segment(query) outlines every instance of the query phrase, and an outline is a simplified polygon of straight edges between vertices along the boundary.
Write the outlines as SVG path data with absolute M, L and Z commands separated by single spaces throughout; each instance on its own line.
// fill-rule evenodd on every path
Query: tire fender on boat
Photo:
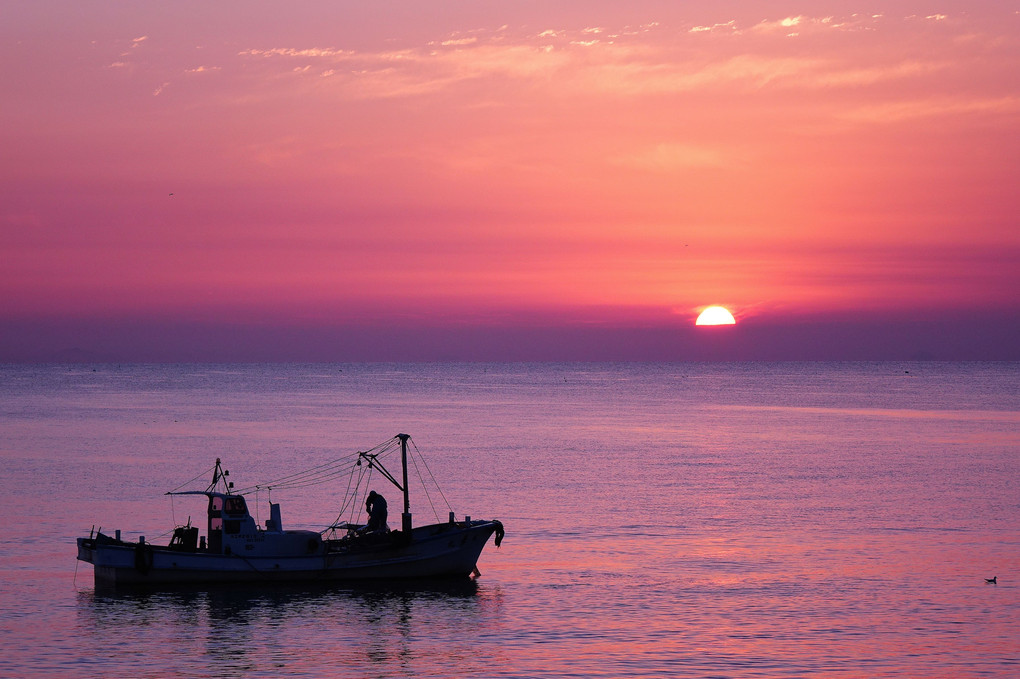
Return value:
M 135 548 L 134 559 L 134 564 L 137 571 L 144 575 L 150 571 L 153 565 L 154 555 L 152 546 L 147 543 L 138 543 Z
M 500 521 L 494 521 L 496 526 L 495 531 L 494 545 L 498 548 L 500 546 L 504 536 L 505 536 L 505 531 L 503 526 Z

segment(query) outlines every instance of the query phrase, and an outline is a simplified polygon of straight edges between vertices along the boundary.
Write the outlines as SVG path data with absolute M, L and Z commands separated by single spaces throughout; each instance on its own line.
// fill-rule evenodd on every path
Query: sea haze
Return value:
M 1020 674 L 1020 365 L 1013 363 L 427 364 L 0 366 L 0 452 L 3 462 L 5 537 L 0 543 L 0 676 L 347 677 L 1008 677 Z M 203 523 L 204 503 L 163 495 L 222 460 L 238 487 L 251 486 L 373 446 L 402 431 L 411 435 L 457 516 L 500 519 L 508 532 L 501 548 L 485 547 L 474 582 L 408 587 L 201 588 L 165 593 L 95 591 L 90 565 L 76 563 L 74 539 L 97 527 L 160 543 L 175 523 Z M 323 528 L 337 517 L 346 478 L 334 484 L 273 493 L 287 528 Z M 411 491 L 416 524 L 447 518 L 446 502 Z M 372 485 L 398 505 L 398 491 L 376 476 Z M 248 499 L 266 519 L 269 497 L 262 491 Z

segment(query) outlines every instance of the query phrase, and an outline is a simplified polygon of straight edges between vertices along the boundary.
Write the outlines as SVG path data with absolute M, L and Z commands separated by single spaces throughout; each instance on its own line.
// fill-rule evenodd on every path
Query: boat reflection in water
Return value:
M 140 537 L 137 543 L 121 541 L 119 531 L 112 537 L 94 530 L 87 538 L 78 538 L 78 559 L 93 564 L 97 585 L 162 585 L 188 583 L 260 583 L 354 581 L 463 577 L 478 573 L 476 563 L 490 536 L 494 535 L 497 548 L 505 534 L 501 522 L 493 520 L 456 519 L 452 511 L 448 522 L 413 527 L 408 486 L 408 435 L 400 434 L 369 451 L 333 461 L 245 491 L 235 492 L 218 458 L 207 490 L 169 491 L 169 495 L 204 495 L 207 499 L 207 531 L 201 536 L 196 525 L 175 526 L 169 545 L 155 545 Z M 404 494 L 400 530 L 390 531 L 387 526 L 337 521 L 323 530 L 284 530 L 280 504 L 270 503 L 270 517 L 262 528 L 252 517 L 244 494 L 262 488 L 294 488 L 335 479 L 346 472 L 351 478 L 340 515 L 357 504 L 366 472 L 377 470 Z M 380 458 L 400 450 L 401 479 L 390 473 Z
M 269 589 L 248 584 L 173 585 L 157 588 L 100 587 L 78 593 L 77 615 L 84 638 L 108 648 L 113 638 L 131 650 L 143 636 L 176 637 L 177 641 L 141 654 L 119 653 L 116 666 L 128 676 L 151 676 L 155 665 L 172 669 L 175 676 L 207 676 L 211 667 L 219 677 L 250 676 L 263 665 L 266 656 L 272 657 L 277 676 L 329 676 L 343 668 L 372 666 L 398 672 L 409 657 L 422 653 L 439 676 L 455 676 L 467 666 L 482 666 L 480 660 L 465 657 L 473 635 L 487 620 L 498 619 L 502 600 L 498 586 L 482 588 L 474 578 L 453 578 L 382 583 L 369 581 L 354 583 L 282 583 Z M 100 654 L 79 659 L 79 665 L 95 664 L 100 671 L 110 659 Z

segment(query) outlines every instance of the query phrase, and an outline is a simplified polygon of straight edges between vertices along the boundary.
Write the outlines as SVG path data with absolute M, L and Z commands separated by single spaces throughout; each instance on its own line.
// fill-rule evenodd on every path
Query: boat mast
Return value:
M 233 487 L 233 482 L 227 482 L 225 477 L 229 476 L 229 471 L 222 469 L 221 463 L 221 459 L 217 457 L 215 463 L 212 481 L 205 492 L 215 492 L 217 487 L 218 483 L 222 482 L 225 490 L 223 491 L 227 494 L 230 494 Z
M 406 434 L 398 434 L 397 437 L 401 443 L 401 460 L 402 464 L 403 496 L 404 504 L 402 518 L 402 529 L 405 534 L 409 536 L 412 528 L 411 523 L 411 517 L 409 501 L 408 473 L 407 464 L 407 442 L 410 436 Z
M 368 461 L 370 469 L 377 469 L 396 487 L 403 492 L 402 529 L 406 535 L 410 537 L 411 527 L 411 518 L 409 498 L 407 456 L 407 442 L 410 436 L 406 434 L 398 434 L 394 438 L 399 439 L 401 445 L 402 485 L 377 459 L 377 453 L 358 452 L 358 466 L 363 458 Z

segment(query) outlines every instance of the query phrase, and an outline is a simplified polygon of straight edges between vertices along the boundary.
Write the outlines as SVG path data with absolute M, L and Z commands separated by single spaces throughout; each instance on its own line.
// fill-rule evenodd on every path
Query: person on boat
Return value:
M 366 502 L 366 510 L 369 515 L 369 520 L 365 531 L 369 532 L 385 530 L 388 513 L 386 500 L 379 494 L 372 490 L 368 496 Z

